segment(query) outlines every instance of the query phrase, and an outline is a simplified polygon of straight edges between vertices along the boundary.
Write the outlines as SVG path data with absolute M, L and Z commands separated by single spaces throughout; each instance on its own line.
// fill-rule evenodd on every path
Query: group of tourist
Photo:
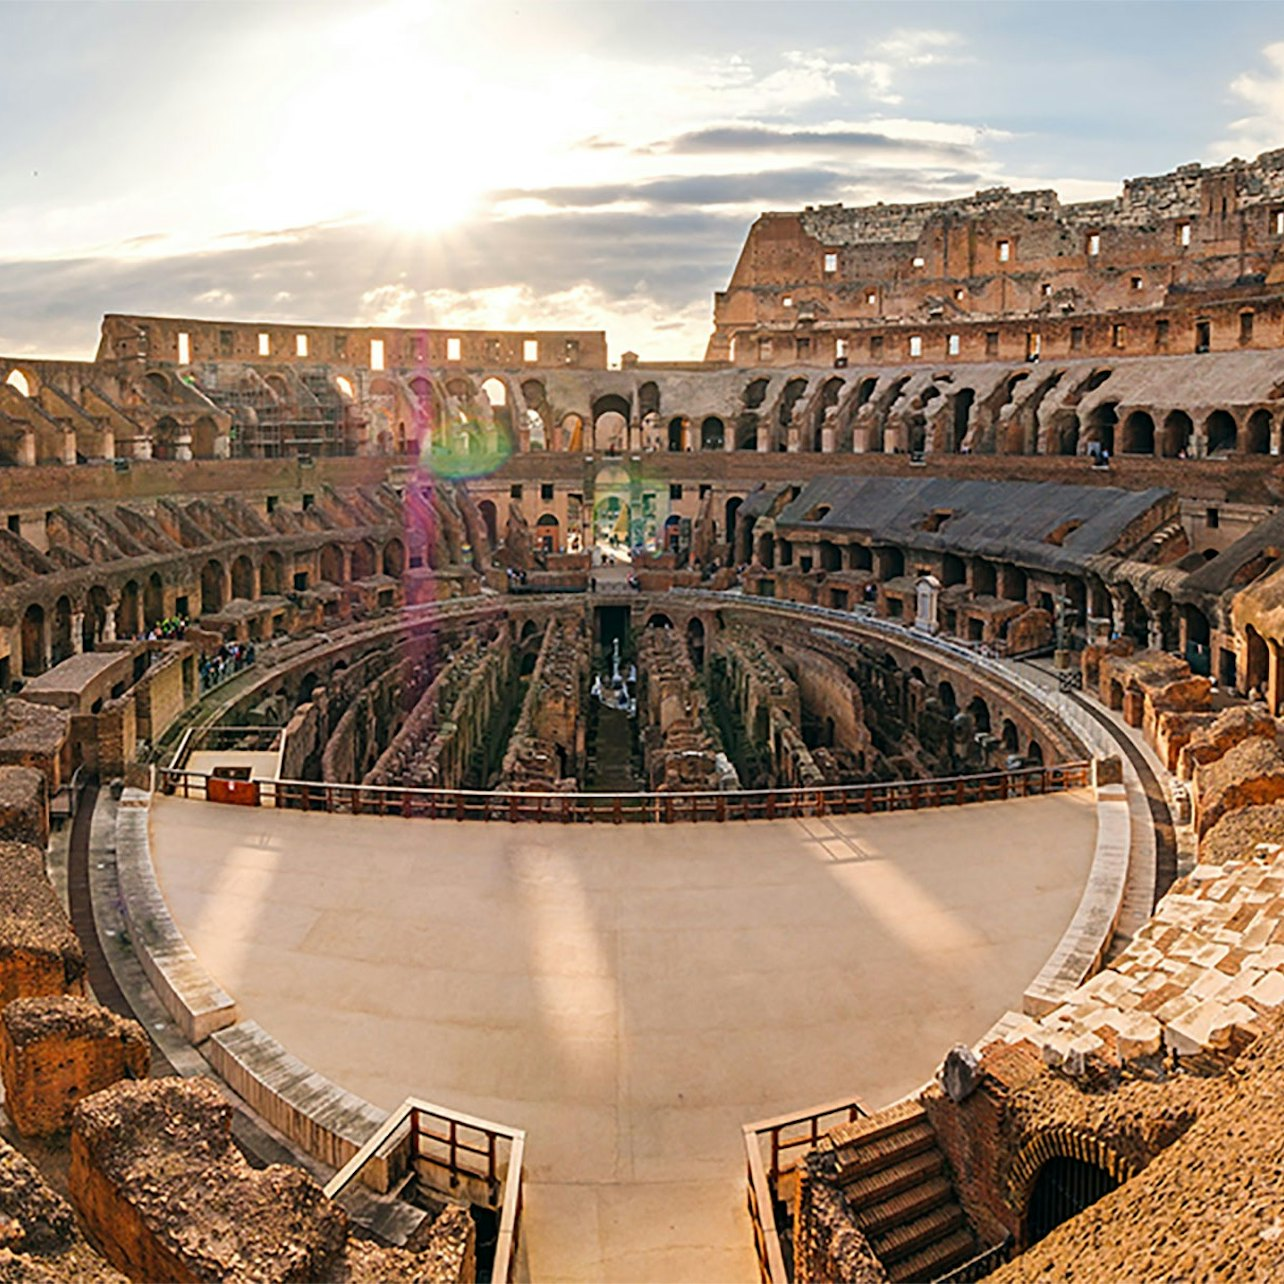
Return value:
M 255 659 L 254 643 L 240 643 L 234 642 L 222 645 L 217 652 L 202 658 L 200 665 L 201 686 L 203 691 L 211 689 L 236 673 L 253 664 Z
M 144 636 L 146 641 L 173 640 L 184 640 L 189 621 L 186 616 L 176 615 L 165 619 L 150 628 Z

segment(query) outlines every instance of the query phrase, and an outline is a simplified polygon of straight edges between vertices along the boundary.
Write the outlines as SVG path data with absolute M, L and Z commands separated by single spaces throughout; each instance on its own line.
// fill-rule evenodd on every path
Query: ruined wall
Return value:
M 751 229 L 727 290 L 715 295 L 715 329 L 705 359 L 759 365 L 929 357 L 934 360 L 1035 359 L 1085 352 L 1221 350 L 1273 346 L 1283 311 L 1274 284 L 1284 237 L 1284 152 L 1214 168 L 1187 165 L 1172 174 L 1129 181 L 1115 200 L 1063 206 L 1052 191 L 1011 192 L 1001 188 L 946 202 L 854 208 L 830 206 L 763 215 Z
M 70 1127 L 73 1109 L 80 1100 L 120 1080 L 146 1078 L 150 1062 L 150 1045 L 143 1028 L 84 998 L 68 996 L 15 999 L 0 1011 L 0 1076 L 4 1084 L 4 1110 L 22 1135 L 49 1136 Z

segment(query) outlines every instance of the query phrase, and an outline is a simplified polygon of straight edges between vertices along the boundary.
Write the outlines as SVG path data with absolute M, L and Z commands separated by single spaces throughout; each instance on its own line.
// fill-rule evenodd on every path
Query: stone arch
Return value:
M 952 429 L 951 450 L 955 453 L 961 452 L 969 430 L 971 413 L 976 394 L 972 388 L 965 387 L 959 389 L 952 399 Z
M 726 542 L 734 547 L 736 531 L 736 520 L 739 509 L 744 500 L 738 496 L 732 496 L 726 500 L 724 508 L 724 535 Z
M 393 578 L 400 578 L 405 568 L 405 548 L 403 542 L 395 537 L 384 546 L 382 554 L 382 570 L 384 575 Z
M 1245 451 L 1252 454 L 1266 455 L 1271 453 L 1271 445 L 1272 425 L 1270 412 L 1260 408 L 1251 414 L 1246 426 Z
M 585 450 L 585 445 L 583 429 L 584 421 L 582 416 L 573 411 L 564 415 L 559 423 L 560 439 L 558 445 L 562 450 L 570 452 L 581 452 Z
M 816 404 L 813 425 L 813 439 L 811 445 L 812 450 L 819 453 L 823 450 L 823 428 L 827 411 L 837 406 L 840 397 L 845 385 L 842 377 L 834 376 L 825 381 Z
M 991 732 L 991 717 L 988 704 L 982 696 L 978 694 L 973 696 L 967 707 L 967 713 L 971 716 L 977 732 L 986 733 Z
M 90 589 L 86 599 L 82 627 L 82 651 L 93 651 L 102 639 L 106 627 L 109 599 L 105 589 L 96 585 Z
M 47 658 L 46 633 L 46 620 L 44 608 L 39 603 L 31 603 L 24 612 L 21 625 L 21 649 L 22 671 L 24 677 L 37 676 L 45 671 Z
M 1019 733 L 1015 723 L 1011 718 L 1004 718 L 1002 725 L 1000 736 L 1003 747 L 1007 754 L 1019 754 Z
M 483 522 L 490 545 L 493 549 L 498 543 L 497 524 L 497 512 L 495 503 L 489 499 L 482 499 L 477 506 Z
M 701 441 L 700 446 L 702 450 L 722 450 L 725 445 L 725 427 L 722 419 L 716 416 L 707 416 L 701 424 Z
M 232 597 L 236 599 L 251 600 L 255 597 L 254 586 L 254 570 L 253 565 L 249 557 L 243 554 L 237 556 L 232 563 L 231 572 L 231 587 Z
M 764 377 L 753 379 L 746 387 L 743 394 L 743 405 L 748 409 L 759 409 L 763 405 L 769 386 L 769 379 Z
M 1207 456 L 1211 457 L 1218 454 L 1227 455 L 1235 451 L 1238 444 L 1238 427 L 1232 415 L 1224 410 L 1216 410 L 1211 413 L 1205 422 L 1204 429 Z
M 177 456 L 177 443 L 180 431 L 177 421 L 169 416 L 164 416 L 154 423 L 151 433 L 152 445 L 152 457 L 157 460 L 164 461 L 174 460 Z
M 1026 755 L 1027 762 L 1033 766 L 1042 766 L 1044 762 L 1044 752 L 1040 743 L 1037 739 L 1031 738 L 1028 747 Z
M 648 414 L 659 414 L 661 406 L 661 394 L 658 384 L 654 381 L 647 381 L 640 386 L 637 393 L 637 400 L 639 416 L 644 417 Z
M 334 543 L 326 543 L 319 551 L 319 573 L 321 580 L 338 585 L 344 583 L 344 559 L 342 549 Z
M 794 407 L 798 400 L 804 395 L 807 385 L 807 379 L 803 377 L 795 377 L 788 381 L 781 396 L 778 408 L 778 421 L 780 428 L 787 430 L 791 423 Z
M 5 385 L 12 388 L 24 398 L 29 398 L 36 386 L 34 379 L 20 368 L 15 367 L 10 371 L 5 380 Z
M 682 452 L 685 448 L 685 440 L 688 421 L 685 416 L 675 416 L 669 422 L 667 430 L 667 449 L 671 452 Z
M 705 630 L 703 622 L 698 616 L 692 616 L 687 623 L 686 632 L 687 644 L 694 667 L 698 670 L 703 668 L 705 653 Z
M 958 711 L 957 698 L 952 684 L 946 679 L 938 683 L 937 696 L 941 705 L 951 716 Z
M 171 384 L 168 375 L 161 371 L 155 370 L 145 373 L 144 381 L 150 392 L 164 399 L 169 399 L 171 395 Z
M 606 410 L 594 418 L 594 449 L 600 453 L 611 454 L 619 454 L 628 449 L 628 420 L 624 415 L 614 410 Z
M 1268 686 L 1269 653 L 1266 641 L 1253 625 L 1249 624 L 1246 628 L 1246 662 L 1243 682 L 1246 693 L 1256 688 L 1264 695 Z
M 53 614 L 50 654 L 50 663 L 55 666 L 72 656 L 74 652 L 72 637 L 72 610 L 70 598 L 62 594 L 55 602 Z
M 1117 403 L 1108 401 L 1097 404 L 1089 414 L 1084 436 L 1088 443 L 1095 443 L 1101 450 L 1110 454 L 1115 454 L 1115 429 L 1118 422 Z
M 351 572 L 353 581 L 371 578 L 376 572 L 376 559 L 374 550 L 368 541 L 361 540 L 353 544 L 351 550 Z
M 131 579 L 122 587 L 116 615 L 116 639 L 132 638 L 142 632 L 141 598 L 140 589 L 137 581 Z
M 1155 426 L 1152 416 L 1144 410 L 1134 410 L 1128 416 L 1123 425 L 1121 441 L 1121 453 L 1151 455 L 1155 454 Z
M 224 597 L 223 566 L 216 560 L 210 559 L 201 570 L 201 615 L 216 614 L 224 608 Z
M 672 619 L 667 614 L 657 611 L 651 613 L 646 620 L 645 628 L 673 628 Z
M 550 512 L 544 512 L 537 520 L 535 530 L 535 546 L 546 553 L 556 553 L 560 551 L 560 523 L 556 515 Z
M 259 573 L 261 594 L 265 596 L 282 594 L 285 590 L 284 577 L 284 565 L 282 555 L 274 550 L 267 550 L 261 560 Z
M 162 577 L 155 571 L 150 574 L 144 587 L 143 614 L 143 622 L 145 630 L 150 630 L 158 625 L 164 618 L 164 591 Z
M 1050 1160 L 1069 1159 L 1097 1167 L 1109 1176 L 1116 1186 L 1126 1182 L 1140 1170 L 1136 1163 L 1118 1152 L 1095 1136 L 1070 1127 L 1057 1125 L 1041 1131 L 1023 1146 L 1011 1163 L 1006 1180 L 1007 1203 L 1021 1220 L 1021 1238 L 1018 1246 L 1023 1249 L 1029 1246 L 1026 1220 L 1030 1202 L 1038 1177 Z
M 1175 458 L 1184 457 L 1188 452 L 1193 429 L 1191 417 L 1183 410 L 1173 410 L 1166 417 L 1164 421 L 1160 446 L 1160 454 L 1166 458 Z
M 216 444 L 219 434 L 217 426 L 210 416 L 202 415 L 193 423 L 191 433 L 191 456 L 196 459 L 213 459 L 216 455 Z

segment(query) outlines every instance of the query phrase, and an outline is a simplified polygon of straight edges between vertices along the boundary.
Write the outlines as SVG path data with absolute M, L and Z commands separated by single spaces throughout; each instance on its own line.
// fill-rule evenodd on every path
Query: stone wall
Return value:
M 23 1136 L 56 1134 L 70 1126 L 72 1112 L 79 1100 L 122 1079 L 143 1079 L 149 1074 L 150 1044 L 141 1027 L 86 999 L 68 996 L 16 999 L 0 1011 L 0 1076 L 4 1083 L 4 1110 Z

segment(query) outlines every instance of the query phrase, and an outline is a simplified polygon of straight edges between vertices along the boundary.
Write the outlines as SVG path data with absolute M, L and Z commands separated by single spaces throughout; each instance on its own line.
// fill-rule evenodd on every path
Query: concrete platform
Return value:
M 250 1017 L 316 1070 L 385 1109 L 411 1094 L 528 1129 L 524 1272 L 531 1280 L 756 1280 L 744 1195 L 740 1124 L 859 1092 L 875 1108 L 919 1086 L 953 1042 L 974 1040 L 1019 999 L 1073 916 L 1095 846 L 1096 807 L 1084 792 L 891 816 L 657 827 L 466 824 L 269 811 L 157 797 L 152 814 L 154 863 L 175 919 L 198 956 Z

